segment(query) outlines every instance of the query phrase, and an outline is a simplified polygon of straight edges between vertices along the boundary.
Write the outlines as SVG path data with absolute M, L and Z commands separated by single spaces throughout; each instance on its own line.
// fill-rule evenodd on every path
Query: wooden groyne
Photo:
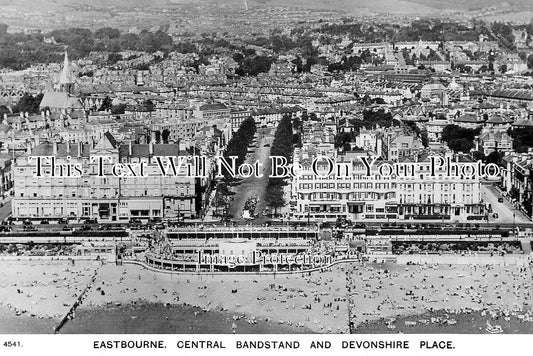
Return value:
M 87 293 L 94 284 L 97 274 L 98 270 L 96 270 L 90 281 L 71 306 L 68 311 L 63 317 L 60 321 L 59 324 L 53 327 L 54 333 L 57 334 L 66 323 L 68 320 L 73 318 L 76 310 L 82 303 L 83 299 Z

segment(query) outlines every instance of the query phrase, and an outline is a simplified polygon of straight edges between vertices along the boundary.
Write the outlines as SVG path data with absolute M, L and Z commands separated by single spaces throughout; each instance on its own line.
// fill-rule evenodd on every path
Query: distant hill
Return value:
M 533 9 L 533 0 L 510 0 L 506 1 L 496 0 L 382 0 L 247 0 L 249 6 L 259 5 L 280 6 L 290 6 L 314 9 L 323 9 L 351 11 L 364 8 L 377 12 L 390 12 L 397 13 L 418 12 L 423 13 L 441 10 L 470 10 L 496 6 L 507 5 L 517 11 Z M 29 9 L 52 9 L 58 7 L 69 7 L 83 4 L 98 7 L 102 6 L 109 7 L 113 6 L 120 7 L 163 7 L 175 4 L 206 2 L 239 6 L 244 6 L 243 0 L 116 0 L 19 0 L 15 3 L 11 0 L 0 0 L 0 7 L 9 5 Z
M 527 10 L 533 9 L 533 1 L 529 0 L 510 0 L 506 1 L 498 0 L 402 0 L 248 0 L 250 4 L 256 3 L 257 4 L 277 6 L 295 6 L 307 8 L 324 8 L 334 10 L 350 10 L 362 8 L 367 8 L 376 12 L 393 12 L 397 13 L 404 12 L 418 12 L 422 13 L 430 11 L 441 10 L 473 10 L 495 6 L 508 6 L 516 11 Z M 239 0 L 218 0 L 224 2 L 234 2 Z
M 171 8 L 181 4 L 187 4 L 196 5 L 201 4 L 216 7 L 227 7 L 244 8 L 244 1 L 252 8 L 261 6 L 284 7 L 296 7 L 310 9 L 322 9 L 352 13 L 364 10 L 379 13 L 430 15 L 434 15 L 444 10 L 457 10 L 464 11 L 481 9 L 494 6 L 500 9 L 504 7 L 511 12 L 529 11 L 533 9 L 533 0 L 510 0 L 504 1 L 500 0 L 19 0 L 15 2 L 11 0 L 0 0 L 0 7 L 6 7 L 20 9 L 20 11 L 42 11 L 50 14 L 55 10 L 75 9 L 83 5 L 99 8 L 119 7 L 124 8 Z

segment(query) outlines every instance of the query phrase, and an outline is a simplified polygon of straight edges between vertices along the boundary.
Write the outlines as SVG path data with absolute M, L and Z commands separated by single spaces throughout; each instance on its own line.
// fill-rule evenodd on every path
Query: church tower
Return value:
M 84 108 L 83 104 L 79 98 L 74 95 L 75 87 L 75 79 L 68 58 L 67 52 L 65 52 L 63 66 L 59 77 L 59 81 L 54 86 L 54 90 L 49 90 L 45 91 L 40 104 L 40 109 L 44 111 L 50 110 L 51 112 L 64 113 L 69 113 L 75 110 L 83 110 Z
M 72 72 L 69 63 L 67 51 L 65 51 L 64 60 L 64 62 L 62 70 L 59 81 L 59 91 L 61 92 L 65 92 L 69 94 L 73 94 L 74 84 L 74 80 Z

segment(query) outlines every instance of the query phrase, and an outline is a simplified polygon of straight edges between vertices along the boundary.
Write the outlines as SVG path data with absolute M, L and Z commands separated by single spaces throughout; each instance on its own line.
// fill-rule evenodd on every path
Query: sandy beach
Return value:
M 78 262 L 73 266 L 67 262 L 3 261 L 0 276 L 0 305 L 15 316 L 17 312 L 23 317 L 60 319 L 88 283 L 97 269 L 97 277 L 80 308 L 86 310 L 108 306 L 116 306 L 135 302 L 185 304 L 212 311 L 226 311 L 237 316 L 253 316 L 257 319 L 295 328 L 304 327 L 314 332 L 349 333 L 349 304 L 351 309 L 351 320 L 355 326 L 367 321 L 396 316 L 421 314 L 430 310 L 471 308 L 491 311 L 521 309 L 531 310 L 531 270 L 520 266 L 424 265 L 342 265 L 325 272 L 306 275 L 255 276 L 251 275 L 174 275 L 155 273 L 133 265 L 100 265 L 95 262 Z
M 96 306 L 116 301 L 127 302 L 136 300 L 166 303 L 184 303 L 206 309 L 222 311 L 226 310 L 240 315 L 244 314 L 295 327 L 301 325 L 318 332 L 348 332 L 345 273 L 339 269 L 309 276 L 295 275 L 262 276 L 244 275 L 222 275 L 182 276 L 153 273 L 136 266 L 103 266 L 99 271 L 95 286 L 88 294 L 84 303 L 85 307 Z
M 33 315 L 37 318 L 49 318 L 58 319 L 66 313 L 76 297 L 87 285 L 99 264 L 95 262 L 88 262 L 78 263 L 73 266 L 68 261 L 0 261 L 0 307 L 6 307 L 15 314 L 28 315 Z
M 420 314 L 427 311 L 448 309 L 455 311 L 467 308 L 477 310 L 498 311 L 519 309 L 532 310 L 531 272 L 528 267 L 492 265 L 428 265 L 394 265 L 355 267 L 347 269 L 347 277 L 352 303 L 351 313 L 354 324 L 390 317 Z

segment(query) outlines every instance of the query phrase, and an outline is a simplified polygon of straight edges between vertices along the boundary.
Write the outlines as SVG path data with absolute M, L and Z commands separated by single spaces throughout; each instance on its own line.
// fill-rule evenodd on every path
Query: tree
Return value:
M 121 34 L 120 35 L 120 30 L 109 27 L 105 27 L 99 29 L 94 32 L 94 36 L 95 38 L 104 39 L 102 38 L 112 39 L 119 38 Z
M 167 144 L 168 142 L 169 137 L 170 135 L 170 131 L 168 129 L 164 129 L 162 132 L 162 137 L 163 143 Z
M 336 135 L 334 144 L 335 148 L 345 147 L 345 145 L 350 143 L 351 142 L 355 141 L 356 133 L 352 132 L 344 132 Z
M 502 153 L 501 153 L 496 150 L 495 150 L 489 154 L 486 158 L 486 163 L 493 163 L 497 165 L 500 165 L 502 161 L 503 155 Z
M 297 56 L 295 60 L 292 61 L 293 65 L 294 63 L 296 67 L 296 72 L 299 73 L 303 71 L 303 62 L 300 56 Z
M 472 154 L 473 159 L 476 161 L 485 161 L 486 159 L 486 158 L 483 152 L 479 151 L 473 151 Z
M 99 111 L 106 111 L 111 110 L 112 106 L 112 101 L 109 96 L 106 96 L 102 102 L 101 107 L 100 105 Z
M 256 76 L 260 73 L 265 73 L 269 71 L 272 63 L 273 63 L 273 59 L 269 57 L 265 56 L 254 56 L 252 57 L 246 57 L 240 64 L 236 71 L 236 74 L 242 76 Z
M 533 54 L 530 54 L 527 58 L 527 66 L 529 69 L 533 69 Z
M 265 197 L 268 206 L 274 208 L 274 215 L 277 215 L 278 209 L 284 206 L 285 206 L 285 201 L 283 197 L 283 186 L 277 185 L 268 185 L 266 190 Z
M 4 105 L 0 105 L 0 120 L 2 120 L 4 115 L 5 114 L 9 114 L 10 112 L 10 110 Z
M 475 136 L 479 135 L 481 129 L 470 129 L 464 128 L 454 125 L 448 125 L 443 129 L 442 136 L 442 140 L 447 143 L 449 148 L 456 152 L 469 152 L 474 146 L 474 140 Z
M 116 105 L 112 105 L 111 108 L 111 113 L 114 115 L 120 115 L 125 113 L 125 110 L 127 106 L 126 104 L 120 104 Z
M 25 93 L 21 98 L 17 104 L 13 108 L 13 112 L 18 113 L 18 112 L 39 113 L 39 107 L 43 97 L 43 94 L 39 94 L 35 96 Z
M 452 140 L 448 143 L 449 148 L 453 150 L 455 152 L 468 152 L 474 147 L 473 142 L 465 138 L 457 138 Z
M 144 101 L 144 106 L 148 109 L 146 110 L 153 111 L 155 106 L 155 105 L 151 99 L 148 99 Z
M 117 53 L 110 53 L 108 56 L 108 60 L 109 64 L 114 64 L 118 62 L 119 61 L 123 60 L 123 56 L 121 54 Z
M 420 137 L 422 144 L 424 147 L 428 147 L 429 146 L 429 142 L 427 129 L 422 129 L 420 133 Z
M 256 127 L 255 122 L 252 117 L 249 117 L 242 122 L 237 131 L 232 137 L 228 143 L 225 150 L 224 155 L 225 159 L 229 162 L 231 156 L 237 156 L 236 163 L 237 166 L 241 165 L 245 160 L 248 148 L 254 136 L 256 131 Z M 229 171 L 223 169 L 224 180 L 227 182 L 234 181 L 235 177 L 231 176 Z
M 278 124 L 270 152 L 271 156 L 277 156 L 284 157 L 289 164 L 292 160 L 294 147 L 293 142 L 293 127 L 292 120 L 290 115 L 284 115 Z M 285 184 L 285 179 L 270 177 L 267 187 L 267 191 L 265 197 L 268 206 L 275 208 L 275 213 L 277 216 L 277 209 L 285 205 L 283 188 Z M 295 125 L 299 125 L 297 122 Z
M 529 127 L 520 128 L 512 129 L 508 130 L 508 134 L 510 135 L 513 140 L 513 145 L 514 149 L 518 152 L 527 152 L 529 147 L 533 147 L 533 128 Z

